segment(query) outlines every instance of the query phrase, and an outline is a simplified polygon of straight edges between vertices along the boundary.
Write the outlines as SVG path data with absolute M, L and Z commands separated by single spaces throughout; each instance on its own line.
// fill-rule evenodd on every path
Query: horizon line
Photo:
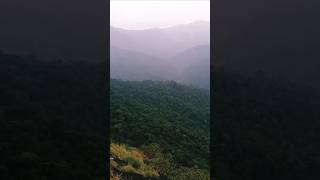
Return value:
M 115 26 L 111 24 L 110 25 L 110 29 L 111 27 L 125 30 L 143 30 L 158 29 L 164 29 L 171 28 L 176 26 L 185 25 L 193 24 L 199 22 L 207 23 L 210 24 L 210 19 L 209 21 L 207 20 L 196 20 L 188 23 L 184 23 L 172 25 L 160 27 L 156 27 L 144 28 L 125 28 L 117 26 Z
M 210 0 L 109 0 L 112 1 L 150 1 L 148 2 L 157 1 L 212 1 Z

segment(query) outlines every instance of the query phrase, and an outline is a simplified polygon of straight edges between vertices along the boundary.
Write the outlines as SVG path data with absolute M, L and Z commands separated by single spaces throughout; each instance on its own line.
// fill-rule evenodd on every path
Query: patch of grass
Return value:
M 150 160 L 146 158 L 148 157 L 142 153 L 144 152 L 142 152 L 135 148 L 130 148 L 125 145 L 112 143 L 110 147 L 110 153 L 112 158 L 114 158 L 110 163 L 110 168 L 124 173 L 134 173 L 139 174 L 145 177 L 157 177 L 160 175 L 159 174 L 151 164 L 145 163 Z

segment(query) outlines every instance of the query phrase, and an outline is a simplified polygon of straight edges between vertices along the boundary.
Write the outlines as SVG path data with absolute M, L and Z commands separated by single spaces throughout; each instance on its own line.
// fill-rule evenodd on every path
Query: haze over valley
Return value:
M 110 115 L 111 119 L 110 126 L 111 131 L 110 162 L 110 180 L 126 179 L 141 180 L 157 179 L 162 180 L 210 180 L 209 166 L 210 116 L 210 32 L 209 1 L 111 1 L 110 52 Z
M 152 179 L 185 180 L 210 180 L 209 170 L 210 112 L 210 95 L 209 91 L 210 83 L 210 24 L 206 21 L 196 21 L 186 24 L 178 24 L 170 27 L 133 30 L 110 26 L 110 84 L 111 132 L 112 130 L 110 155 L 113 159 L 110 164 L 111 180 L 121 179 L 121 175 L 135 179 L 143 180 Z
M 209 88 L 210 74 L 210 23 L 206 21 L 197 21 L 187 24 L 180 24 L 165 28 L 154 28 L 139 30 L 132 30 L 117 28 L 111 26 L 110 31 L 110 62 L 111 78 L 127 80 L 172 80 L 203 88 Z

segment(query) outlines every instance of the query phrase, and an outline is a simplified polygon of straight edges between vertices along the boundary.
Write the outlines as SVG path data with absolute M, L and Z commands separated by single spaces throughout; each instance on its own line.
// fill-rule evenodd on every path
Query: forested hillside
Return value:
M 139 148 L 132 147 L 125 145 L 112 143 L 111 145 L 110 154 L 112 159 L 110 161 L 110 180 L 120 180 L 124 179 L 143 180 L 210 180 L 210 175 L 208 169 L 200 169 L 196 167 L 185 167 L 175 164 L 170 154 L 165 154 L 158 144 L 143 145 Z
M 210 119 L 209 90 L 203 90 L 181 85 L 173 81 L 144 81 L 140 82 L 116 80 L 111 80 L 110 84 L 111 88 L 110 94 L 111 100 L 111 133 L 112 141 L 129 145 L 129 146 L 138 147 L 145 145 L 158 144 L 165 154 L 169 154 L 172 158 L 173 163 L 180 167 L 198 168 L 209 171 L 209 149 L 210 131 L 209 121 Z
M 320 146 L 320 137 L 319 133 L 320 127 L 320 94 L 311 88 L 273 79 L 267 78 L 262 74 L 257 73 L 255 77 L 247 78 L 237 74 L 226 73 L 216 69 L 214 76 L 214 107 L 213 146 L 212 146 L 214 178 L 224 180 L 268 180 L 272 179 L 293 180 L 299 180 L 303 179 L 314 180 L 319 179 L 320 175 L 318 169 L 320 162 L 320 154 L 318 150 Z
M 105 179 L 107 119 L 106 106 L 106 83 L 105 68 L 104 64 L 98 64 L 83 62 L 72 62 L 56 61 L 44 62 L 31 56 L 10 55 L 0 52 L 0 160 L 0 179 L 13 179 L 38 180 L 42 179 L 55 180 L 66 180 L 75 179 L 80 180 Z

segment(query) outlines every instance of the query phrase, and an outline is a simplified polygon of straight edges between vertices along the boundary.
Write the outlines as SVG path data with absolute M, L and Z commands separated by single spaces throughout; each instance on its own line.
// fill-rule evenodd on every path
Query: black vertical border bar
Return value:
M 106 103 L 107 119 L 106 126 L 107 124 L 106 141 L 107 145 L 104 147 L 106 147 L 106 151 L 104 152 L 107 152 L 105 157 L 106 159 L 106 180 L 109 180 L 110 178 L 110 142 L 111 144 L 110 135 L 110 118 L 111 120 L 110 113 L 110 1 L 112 0 L 105 0 L 106 2 L 106 18 L 107 16 L 106 23 L 106 41 L 106 60 Z
M 210 179 L 213 179 L 214 170 L 213 168 L 213 164 L 214 158 L 213 160 L 214 154 L 213 156 L 214 150 L 213 151 L 214 144 L 213 140 L 214 130 L 214 84 L 213 80 L 214 72 L 214 49 L 215 45 L 214 42 L 214 33 L 213 29 L 214 23 L 214 0 L 210 0 L 210 149 L 209 147 L 210 153 L 209 152 L 210 159 L 209 163 L 210 171 Z

